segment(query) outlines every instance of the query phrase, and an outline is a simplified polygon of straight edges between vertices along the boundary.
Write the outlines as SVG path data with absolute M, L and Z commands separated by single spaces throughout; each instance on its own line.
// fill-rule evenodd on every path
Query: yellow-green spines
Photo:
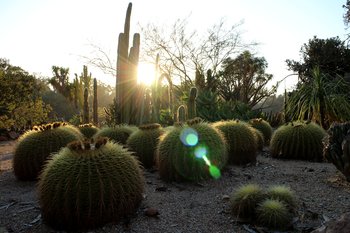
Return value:
M 50 160 L 41 174 L 39 184 L 39 200 L 43 220 L 49 225 L 60 230 L 85 230 L 101 226 L 109 222 L 116 222 L 125 216 L 134 213 L 142 199 L 142 194 L 144 190 L 144 181 L 138 161 L 124 148 L 120 145 L 107 141 L 103 139 L 82 149 L 79 142 L 72 143 L 67 147 L 63 149 Z
M 237 120 L 232 120 L 230 121 L 222 121 L 214 123 L 213 126 L 219 129 L 224 135 L 228 145 L 229 163 L 233 164 L 242 165 L 249 163 L 255 163 L 256 161 L 258 144 L 257 146 L 257 139 L 252 128 L 247 123 Z
M 271 186 L 268 190 L 267 188 L 266 194 L 267 198 L 283 201 L 292 212 L 296 207 L 296 200 L 295 195 L 291 189 L 289 187 L 281 185 L 274 185 L 276 186 Z
M 272 134 L 272 128 L 269 123 L 261 118 L 254 118 L 256 119 L 251 119 L 249 122 L 249 124 L 253 127 L 257 129 L 261 132 L 263 133 L 264 137 L 265 144 L 268 144 L 270 142 Z
M 255 128 L 252 128 L 254 134 L 256 139 L 257 145 L 258 150 L 261 151 L 262 151 L 265 143 L 264 141 L 264 137 L 263 133 L 259 130 Z
M 90 123 L 88 124 L 83 124 L 78 126 L 78 128 L 83 135 L 87 138 L 91 138 L 97 133 L 99 129 L 92 124 Z
M 254 184 L 250 184 L 243 186 L 231 194 L 230 200 L 232 211 L 234 215 L 235 216 L 240 218 L 251 219 L 255 217 L 255 212 L 256 208 L 261 201 L 263 200 L 264 196 L 264 192 L 258 185 Z
M 166 133 L 160 140 L 157 150 L 157 163 L 161 179 L 168 181 L 181 181 L 183 180 L 198 181 L 212 177 L 218 179 L 220 175 L 219 171 L 226 165 L 227 159 L 227 150 L 224 137 L 221 132 L 205 122 L 201 122 L 190 125 L 178 125 L 173 130 Z
M 274 133 L 271 140 L 270 147 L 271 156 L 276 158 L 295 159 L 314 161 L 323 161 L 322 151 L 323 153 L 323 148 L 322 139 L 326 136 L 326 132 L 321 127 L 314 123 L 292 122 L 279 127 Z
M 127 145 L 131 151 L 135 152 L 136 158 L 137 156 L 145 168 L 151 168 L 155 164 L 155 160 L 156 148 L 159 141 L 159 137 L 165 132 L 163 128 L 158 124 L 147 124 L 139 127 L 139 129 L 130 136 L 127 141 Z
M 27 132 L 19 138 L 15 151 L 13 160 L 13 164 L 14 172 L 16 176 L 19 180 L 35 180 L 39 174 L 41 170 L 43 165 L 51 153 L 59 151 L 62 147 L 66 146 L 69 142 L 80 139 L 81 134 L 73 131 L 73 130 L 62 124 L 54 123 L 55 124 L 50 124 L 38 126 Z
M 256 211 L 257 217 L 258 222 L 263 226 L 268 227 L 274 229 L 285 229 L 289 227 L 290 225 L 292 220 L 292 216 L 289 212 L 287 207 L 286 207 L 285 203 L 279 200 L 269 199 L 267 199 L 260 203 Z
M 94 136 L 94 138 L 103 137 L 107 137 L 116 142 L 121 144 L 126 145 L 126 142 L 130 135 L 134 132 L 134 128 L 132 126 L 126 125 L 117 125 L 119 126 L 111 127 L 107 127 L 103 128 L 97 132 Z

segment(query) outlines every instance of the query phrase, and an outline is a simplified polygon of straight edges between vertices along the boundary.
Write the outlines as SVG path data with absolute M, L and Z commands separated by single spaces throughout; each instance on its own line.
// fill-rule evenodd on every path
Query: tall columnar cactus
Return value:
M 188 118 L 191 119 L 195 118 L 196 116 L 196 101 L 197 93 L 197 89 L 196 87 L 192 87 L 190 91 L 187 107 L 188 111 Z
M 187 120 L 186 107 L 184 105 L 180 105 L 178 108 L 177 113 L 177 122 L 185 122 Z
M 155 75 L 154 80 L 152 86 L 152 121 L 156 123 L 159 122 L 160 118 L 160 94 L 159 69 L 159 54 L 157 54 L 155 64 Z
M 143 92 L 145 92 L 143 100 L 141 107 L 141 115 L 139 123 L 141 125 L 146 123 L 150 123 L 152 116 L 151 110 L 152 112 L 151 105 L 151 90 L 149 89 L 147 89 Z
M 328 135 L 324 141 L 324 148 L 323 153 L 325 158 L 329 161 L 333 163 L 340 172 L 344 175 L 348 182 L 350 182 L 350 121 L 345 123 L 333 123 L 327 131 Z
M 85 88 L 84 91 L 84 98 L 83 113 L 83 123 L 85 124 L 89 123 L 90 119 L 89 121 L 89 111 L 88 96 L 88 88 Z
M 138 161 L 133 157 L 131 152 L 128 151 L 120 145 L 111 142 L 107 142 L 107 138 L 100 138 L 93 142 L 86 142 L 77 141 L 71 143 L 52 158 L 47 164 L 40 177 L 39 186 L 39 201 L 41 208 L 41 214 L 44 222 L 56 229 L 70 231 L 82 231 L 102 226 L 107 223 L 112 222 L 116 222 L 134 213 L 142 200 L 142 196 L 144 189 L 144 179 Z
M 93 93 L 94 91 L 93 108 L 93 123 L 96 125 L 98 125 L 98 107 L 97 90 L 97 79 L 95 78 L 94 77 Z
M 133 44 L 129 51 L 130 16 L 131 17 L 132 4 L 129 3 L 127 10 L 124 27 L 124 32 L 119 34 L 118 47 L 117 67 L 116 90 L 117 98 L 119 107 L 121 110 L 121 123 L 125 123 L 128 124 L 137 122 L 137 117 L 135 117 L 135 113 L 139 107 L 134 104 L 136 96 L 141 96 L 136 94 L 137 86 L 137 67 L 139 59 L 140 37 L 140 33 L 135 33 L 133 37 Z
M 322 153 L 323 147 L 322 141 L 326 134 L 325 130 L 318 125 L 314 123 L 308 122 L 292 122 L 279 127 L 272 136 L 270 144 L 270 148 L 271 156 L 276 158 L 295 159 L 305 160 L 312 161 L 322 161 L 323 159 Z
M 19 138 L 15 150 L 13 161 L 13 165 L 15 176 L 20 180 L 35 180 L 38 176 L 45 162 L 50 156 L 53 153 L 58 151 L 72 141 L 83 138 L 82 137 L 81 133 L 76 129 L 72 127 L 67 127 L 67 123 L 58 123 L 36 126 L 32 130 L 28 131 Z

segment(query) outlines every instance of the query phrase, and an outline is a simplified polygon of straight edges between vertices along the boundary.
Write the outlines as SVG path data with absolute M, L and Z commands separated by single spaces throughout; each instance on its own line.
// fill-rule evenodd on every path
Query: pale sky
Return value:
M 292 72 L 287 70 L 285 59 L 299 60 L 300 47 L 315 35 L 322 39 L 338 36 L 344 40 L 346 32 L 343 20 L 344 10 L 342 6 L 347 0 L 218 0 L 214 1 L 180 0 L 175 1 L 159 0 L 133 0 L 131 32 L 140 32 L 139 24 L 144 26 L 149 22 L 161 25 L 171 25 L 178 18 L 184 18 L 190 15 L 190 25 L 200 32 L 219 22 L 221 18 L 225 18 L 227 25 L 235 24 L 244 19 L 244 23 L 240 29 L 244 31 L 243 38 L 245 42 L 254 41 L 261 43 L 256 49 L 258 56 L 264 56 L 269 64 L 268 73 L 274 74 L 274 83 Z M 118 35 L 123 29 L 125 14 L 129 1 L 120 0 L 0 0 L 0 57 L 9 59 L 11 64 L 21 67 L 31 73 L 37 73 L 50 78 L 52 65 L 70 67 L 71 78 L 76 73 L 80 74 L 85 63 L 79 56 L 88 56 L 92 52 L 91 43 L 98 45 L 111 54 L 112 58 L 116 57 Z M 95 68 L 88 66 L 93 76 L 106 83 L 115 85 L 115 78 L 106 75 Z M 295 82 L 295 77 L 280 85 L 280 94 L 286 85 L 289 90 Z

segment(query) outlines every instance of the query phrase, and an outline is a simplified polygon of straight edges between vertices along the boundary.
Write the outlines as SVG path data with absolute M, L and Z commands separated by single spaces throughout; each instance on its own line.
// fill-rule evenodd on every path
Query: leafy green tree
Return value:
M 229 101 L 233 100 L 240 101 L 252 107 L 261 101 L 261 100 L 274 94 L 276 90 L 275 86 L 268 88 L 266 86 L 273 76 L 264 72 L 268 65 L 264 57 L 256 57 L 248 51 L 245 51 L 235 58 L 228 58 L 223 62 L 222 69 L 219 73 L 217 87 L 217 89 L 220 95 L 225 101 Z

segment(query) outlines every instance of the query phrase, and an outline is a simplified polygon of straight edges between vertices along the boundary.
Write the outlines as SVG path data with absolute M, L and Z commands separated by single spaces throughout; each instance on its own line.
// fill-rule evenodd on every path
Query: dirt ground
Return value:
M 330 163 L 315 163 L 299 161 L 285 161 L 269 158 L 268 147 L 258 157 L 258 165 L 245 167 L 229 166 L 223 171 L 220 179 L 207 181 L 195 184 L 191 183 L 166 183 L 160 180 L 156 171 L 145 171 L 144 174 L 146 179 L 144 199 L 137 213 L 131 218 L 116 224 L 109 224 L 101 228 L 88 232 L 148 232 L 152 233 L 171 232 L 240 232 L 255 233 L 273 232 L 267 229 L 247 223 L 238 222 L 231 214 L 228 200 L 228 196 L 236 189 L 242 185 L 250 183 L 258 184 L 265 188 L 271 185 L 280 184 L 288 185 L 296 194 L 298 202 L 298 214 L 294 219 L 293 228 L 286 232 L 310 232 L 331 219 L 335 219 L 350 209 L 350 186 Z M 0 233 L 7 232 L 57 232 L 44 224 L 41 218 L 36 189 L 36 182 L 25 182 L 17 181 L 12 170 L 12 159 L 15 142 L 0 142 Z M 145 215 L 146 208 L 155 208 L 160 214 L 155 217 L 150 217 Z

